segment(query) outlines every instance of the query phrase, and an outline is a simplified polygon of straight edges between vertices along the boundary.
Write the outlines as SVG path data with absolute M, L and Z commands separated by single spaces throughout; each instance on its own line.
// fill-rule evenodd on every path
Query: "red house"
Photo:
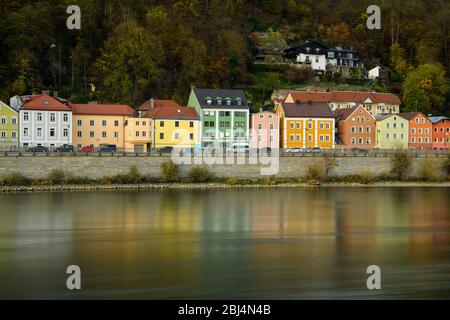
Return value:
M 408 145 L 410 149 L 432 149 L 432 124 L 430 120 L 426 116 L 419 112 L 410 112 L 408 113 L 400 113 L 399 115 L 409 121 L 409 126 Z
M 432 123 L 432 137 L 433 141 L 432 144 L 432 148 L 436 150 L 442 150 L 449 149 L 450 143 L 450 118 L 442 117 L 431 117 L 429 118 Z

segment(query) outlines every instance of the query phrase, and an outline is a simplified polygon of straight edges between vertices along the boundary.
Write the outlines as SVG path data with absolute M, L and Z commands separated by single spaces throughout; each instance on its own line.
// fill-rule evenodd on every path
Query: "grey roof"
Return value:
M 442 116 L 431 116 L 433 117 L 429 117 L 429 119 L 433 124 L 439 122 L 443 120 L 450 120 L 450 118 L 449 118 Z
M 249 107 L 247 99 L 243 90 L 221 89 L 207 89 L 195 88 L 194 92 L 202 108 L 211 108 L 244 109 L 248 109 Z M 213 102 L 209 106 L 206 101 L 207 98 L 211 98 Z M 227 98 L 231 99 L 231 105 L 227 105 L 226 100 Z M 217 98 L 221 98 L 222 104 L 218 106 Z M 241 105 L 237 105 L 237 99 L 241 99 Z

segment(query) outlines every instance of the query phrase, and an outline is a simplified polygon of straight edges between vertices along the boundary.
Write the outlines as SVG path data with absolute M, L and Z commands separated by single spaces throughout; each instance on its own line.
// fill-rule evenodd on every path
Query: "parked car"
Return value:
M 300 153 L 305 152 L 305 150 L 301 148 L 294 148 L 290 149 L 288 149 L 287 148 L 286 153 Z
M 74 147 L 71 145 L 65 144 L 61 146 L 56 148 L 55 151 L 56 152 L 74 152 Z
M 36 147 L 31 147 L 27 149 L 27 152 L 31 152 L 35 153 L 40 152 L 49 152 L 49 149 L 47 147 L 41 146 L 34 146 Z
M 100 153 L 105 152 L 111 152 L 113 153 L 117 151 L 117 149 L 116 145 L 108 144 L 106 145 L 102 145 L 98 150 Z
M 258 149 L 258 153 L 272 154 L 271 153 L 271 148 L 269 147 L 264 147 L 266 148 L 262 148 Z
M 245 144 L 234 144 L 225 150 L 227 151 L 225 152 L 243 153 L 248 153 L 250 150 L 249 145 Z
M 355 153 L 360 153 L 367 154 L 369 151 L 367 149 L 359 148 L 352 148 L 351 151 Z
M 81 148 L 80 147 L 79 152 L 86 152 L 86 153 L 90 152 L 94 152 L 94 147 L 90 146 L 86 146 Z
M 319 148 L 311 148 L 313 149 L 309 149 L 308 152 L 311 153 L 315 154 L 322 153 L 322 150 Z
M 174 148 L 169 146 L 167 147 L 165 147 L 158 149 L 158 153 L 163 154 L 170 154 L 172 153 Z

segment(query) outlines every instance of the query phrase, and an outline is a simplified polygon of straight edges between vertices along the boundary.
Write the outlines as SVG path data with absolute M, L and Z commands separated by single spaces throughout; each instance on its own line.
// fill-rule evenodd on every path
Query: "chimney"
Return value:
M 151 98 L 150 101 L 150 108 L 153 109 L 154 109 L 155 103 L 154 98 Z
M 53 94 L 54 98 L 58 98 L 58 91 L 54 91 Z
M 261 111 L 259 112 L 263 112 L 263 108 L 258 109 Z

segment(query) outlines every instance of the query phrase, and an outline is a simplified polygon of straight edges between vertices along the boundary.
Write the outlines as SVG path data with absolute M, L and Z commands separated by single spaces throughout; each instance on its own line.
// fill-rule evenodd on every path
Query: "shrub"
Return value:
M 23 175 L 17 172 L 14 172 L 9 175 L 5 176 L 0 182 L 0 185 L 7 186 L 24 186 L 29 185 L 31 184 L 31 180 L 27 178 Z
M 194 166 L 190 169 L 189 174 L 189 181 L 196 183 L 203 183 L 207 182 L 211 179 L 211 175 L 209 171 L 205 167 L 195 166 Z
M 444 163 L 443 168 L 446 172 L 449 179 L 450 177 L 450 150 L 447 154 L 447 157 Z
M 391 169 L 391 173 L 399 180 L 403 180 L 406 176 L 411 167 L 412 162 L 411 158 L 412 158 L 410 153 L 406 150 L 396 150 L 393 155 L 391 161 L 392 168 Z
M 325 153 L 323 159 L 324 171 L 325 179 L 327 179 L 331 170 L 339 166 L 337 159 L 331 154 Z
M 229 185 L 238 185 L 239 183 L 240 182 L 236 179 L 234 178 L 230 178 L 226 180 L 225 183 Z
M 54 169 L 47 175 L 46 181 L 50 184 L 55 185 L 57 185 L 62 184 L 65 180 L 65 174 L 62 170 Z
M 324 181 L 326 177 L 325 174 L 324 170 L 321 166 L 317 164 L 314 164 L 309 167 L 308 166 L 306 177 L 307 181 L 311 183 L 319 183 Z
M 372 172 L 368 170 L 364 171 L 359 174 L 360 182 L 363 184 L 370 184 L 374 182 L 376 180 Z
M 438 180 L 438 176 L 434 167 L 433 163 L 429 158 L 425 158 L 420 164 L 420 168 L 419 173 L 420 173 L 420 177 L 423 181 L 427 181 L 429 182 Z
M 175 182 L 179 180 L 179 168 L 172 160 L 166 162 L 161 165 L 162 174 L 162 178 L 166 181 L 171 182 Z

